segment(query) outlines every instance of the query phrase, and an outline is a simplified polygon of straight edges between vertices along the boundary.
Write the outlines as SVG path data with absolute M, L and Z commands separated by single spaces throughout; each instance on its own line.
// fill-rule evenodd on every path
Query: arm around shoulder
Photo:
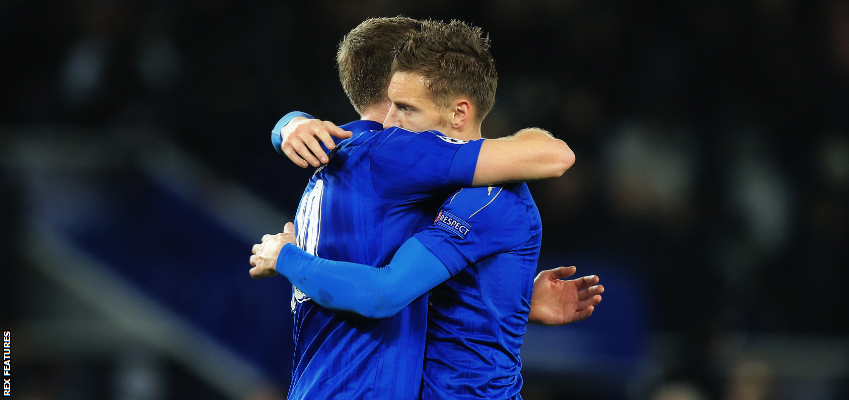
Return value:
M 532 181 L 559 177 L 575 163 L 575 154 L 565 142 L 552 136 L 549 132 L 538 128 L 526 128 L 508 137 L 497 139 L 490 139 L 483 142 L 477 163 L 472 186 L 484 186 L 512 182 Z
M 559 177 L 575 163 L 575 155 L 571 148 L 562 140 L 554 137 L 550 132 L 539 128 L 526 128 L 511 136 L 516 140 L 526 140 L 533 143 L 529 144 L 535 148 L 540 145 L 543 147 L 537 156 L 544 159 L 539 163 L 547 165 L 541 174 L 549 178 Z

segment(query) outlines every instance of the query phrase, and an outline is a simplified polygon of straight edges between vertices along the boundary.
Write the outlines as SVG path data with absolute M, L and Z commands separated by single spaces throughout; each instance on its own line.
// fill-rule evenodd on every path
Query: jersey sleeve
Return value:
M 433 224 L 426 230 L 418 233 L 414 236 L 441 261 L 453 276 L 467 266 L 493 255 L 516 248 L 528 240 L 532 228 L 525 205 L 517 194 L 508 187 L 482 187 L 461 189 L 448 199 L 439 210 Z
M 439 259 L 414 238 L 410 238 L 398 249 L 389 265 L 379 268 L 357 263 L 327 260 L 310 254 L 293 245 L 284 245 L 278 256 L 276 270 L 285 276 L 300 290 L 321 306 L 337 311 L 350 312 L 373 318 L 385 318 L 395 314 L 426 292 L 450 277 L 448 270 L 440 263 Z
M 441 190 L 453 190 L 471 185 L 483 140 L 465 141 L 454 139 L 435 131 L 415 132 L 396 127 L 383 130 L 371 151 L 373 183 L 377 192 L 390 196 L 405 196 L 418 193 L 430 193 Z

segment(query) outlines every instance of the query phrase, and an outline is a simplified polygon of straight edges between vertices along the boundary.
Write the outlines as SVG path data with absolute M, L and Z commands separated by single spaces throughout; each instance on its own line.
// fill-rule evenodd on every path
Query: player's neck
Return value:
M 481 129 L 481 125 L 472 123 L 473 124 L 466 124 L 462 126 L 458 127 L 453 127 L 450 136 L 457 139 L 469 141 L 473 140 L 477 140 L 482 138 Z
M 382 124 L 386 118 L 390 108 L 390 104 L 387 102 L 372 105 L 366 108 L 361 115 L 361 120 L 365 120 L 377 122 Z

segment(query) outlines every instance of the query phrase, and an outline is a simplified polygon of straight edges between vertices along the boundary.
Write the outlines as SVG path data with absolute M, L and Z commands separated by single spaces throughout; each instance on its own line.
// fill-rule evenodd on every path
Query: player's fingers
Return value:
M 329 134 L 338 138 L 344 139 L 352 136 L 352 131 L 347 131 L 337 126 L 329 121 L 324 121 L 326 127 Z M 327 146 L 331 149 L 332 147 Z
M 332 150 L 335 146 L 335 142 L 331 136 L 339 136 L 339 131 L 346 132 L 329 121 L 322 121 L 323 129 L 320 130 L 318 135 L 316 135 L 319 140 L 323 143 L 326 148 Z
M 254 267 L 249 270 L 249 273 L 252 279 L 261 279 L 264 277 L 259 273 L 259 269 L 258 267 Z
M 575 317 L 572 322 L 576 322 L 581 321 L 588 318 L 592 314 L 594 310 L 594 306 L 588 306 L 588 307 L 576 312 Z
M 311 154 L 310 154 L 317 162 L 324 163 L 328 161 L 327 155 L 321 145 L 320 140 L 326 144 L 326 140 L 333 142 L 326 130 L 321 126 L 314 128 L 310 136 L 306 136 L 302 137 L 303 143 Z M 314 168 L 320 166 L 320 164 L 317 165 L 313 164 Z M 300 155 L 305 158 L 305 153 Z M 331 146 L 328 148 L 332 148 L 332 144 Z
M 316 138 L 329 150 L 331 150 L 335 147 L 335 143 L 331 137 L 329 131 L 324 131 Z M 325 152 L 323 148 L 319 147 L 321 154 L 316 154 L 323 163 L 327 163 L 329 159 Z
M 547 274 L 550 279 L 555 280 L 559 280 L 568 277 L 572 275 L 576 272 L 576 267 L 572 266 L 568 267 L 562 267 L 562 266 L 555 269 L 543 271 L 541 274 Z
M 256 265 L 257 260 L 258 256 L 256 255 L 252 255 L 250 258 L 249 262 L 251 266 L 255 267 Z
M 309 166 L 309 163 L 298 155 L 298 153 L 290 146 L 283 144 L 281 148 L 283 152 L 292 162 L 301 167 L 305 168 Z
M 292 222 L 287 222 L 284 226 L 283 234 L 284 233 L 294 233 L 294 226 Z
M 579 313 L 583 312 L 588 309 L 592 309 L 600 303 L 602 299 L 601 295 L 596 295 L 589 299 L 584 300 L 578 302 L 575 309 L 575 313 Z
M 592 287 L 593 289 L 594 294 L 601 295 L 604 291 L 605 290 L 603 285 L 597 285 Z
M 289 144 L 297 154 L 301 158 L 314 167 L 322 165 L 317 157 L 322 155 L 326 156 L 316 140 L 312 135 L 302 136 L 300 140 L 292 140 Z M 316 146 L 319 150 L 316 151 Z
M 252 248 L 252 254 L 256 255 L 259 251 L 261 247 L 261 244 L 254 244 Z
M 599 304 L 602 300 L 602 296 L 600 295 L 595 295 L 591 297 L 583 300 L 581 300 L 578 304 L 577 309 L 580 310 L 584 309 L 591 306 L 595 306 Z
M 578 290 L 582 290 L 590 287 L 593 285 L 597 284 L 599 280 L 598 276 L 594 275 L 589 275 L 591 276 L 586 276 L 581 278 L 575 279 L 576 285 Z
M 604 292 L 604 288 L 600 285 L 596 285 L 583 290 L 578 290 L 578 297 L 579 301 L 583 301 L 591 298 L 594 296 L 599 295 Z

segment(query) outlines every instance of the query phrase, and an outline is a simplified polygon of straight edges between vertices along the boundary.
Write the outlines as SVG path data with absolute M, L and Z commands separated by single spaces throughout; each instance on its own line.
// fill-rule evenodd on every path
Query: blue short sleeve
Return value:
M 378 192 L 392 196 L 405 196 L 411 193 L 431 193 L 435 191 L 454 190 L 458 188 L 471 185 L 482 143 L 482 139 L 468 142 L 450 138 L 436 131 L 415 132 L 395 127 L 383 131 L 374 146 L 372 154 L 372 173 L 376 177 L 373 181 Z
M 458 184 L 465 187 L 471 186 L 474 176 L 478 159 L 483 141 L 483 139 L 469 142 L 458 149 L 449 169 L 447 177 L 448 182 Z

